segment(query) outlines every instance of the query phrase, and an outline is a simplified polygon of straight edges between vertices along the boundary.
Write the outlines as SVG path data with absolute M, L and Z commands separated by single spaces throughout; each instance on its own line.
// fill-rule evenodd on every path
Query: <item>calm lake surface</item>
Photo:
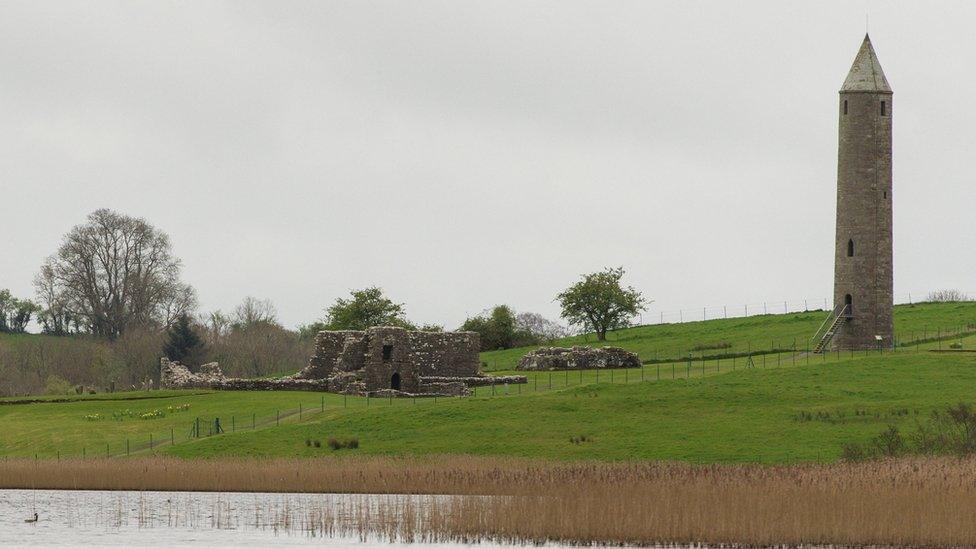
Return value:
M 470 546 L 462 543 L 425 543 L 418 532 L 412 539 L 418 543 L 387 543 L 389 538 L 364 533 L 363 522 L 371 522 L 374 533 L 378 522 L 384 525 L 378 529 L 394 534 L 402 534 L 412 515 L 435 498 L 450 500 L 453 496 L 364 495 L 249 493 L 79 491 L 52 490 L 0 490 L 0 547 L 70 546 L 243 547 L 281 547 L 319 545 L 343 547 L 397 547 L 454 548 Z M 36 523 L 25 523 L 35 512 L 40 517 Z M 477 547 L 503 547 L 497 544 L 480 543 Z

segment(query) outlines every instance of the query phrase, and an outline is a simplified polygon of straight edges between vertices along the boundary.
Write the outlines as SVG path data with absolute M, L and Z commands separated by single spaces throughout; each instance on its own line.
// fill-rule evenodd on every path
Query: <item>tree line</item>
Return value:
M 66 346 L 38 341 L 0 348 L 0 380 L 19 379 L 20 389 L 41 385 L 63 387 L 76 383 L 108 379 L 127 385 L 154 375 L 160 354 L 193 366 L 216 360 L 229 375 L 254 377 L 301 369 L 310 352 L 315 333 L 321 330 L 360 330 L 382 325 L 441 332 L 444 326 L 410 322 L 403 304 L 388 298 L 378 286 L 354 290 L 325 309 L 323 318 L 291 331 L 279 324 L 275 307 L 270 300 L 247 297 L 229 315 L 219 310 L 199 313 L 195 288 L 181 279 L 182 263 L 174 253 L 169 236 L 142 219 L 99 208 L 65 235 L 58 249 L 43 262 L 34 280 L 36 300 L 16 298 L 8 290 L 0 290 L 0 331 L 23 333 L 34 319 L 44 334 L 82 340 L 76 361 L 65 355 Z M 620 284 L 625 271 L 618 267 L 582 276 L 581 280 L 556 296 L 568 327 L 533 312 L 517 312 L 509 305 L 497 305 L 465 320 L 458 329 L 479 332 L 484 351 L 552 342 L 569 334 L 569 327 L 594 333 L 603 341 L 608 330 L 626 327 L 646 303 L 640 292 Z M 52 366 L 50 357 L 57 355 L 58 364 Z M 59 348 L 58 352 L 42 348 L 46 345 Z

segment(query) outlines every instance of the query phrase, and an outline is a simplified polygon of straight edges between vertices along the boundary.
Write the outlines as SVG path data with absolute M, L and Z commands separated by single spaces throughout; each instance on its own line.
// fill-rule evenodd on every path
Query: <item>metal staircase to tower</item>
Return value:
M 838 330 L 847 322 L 850 317 L 850 304 L 842 304 L 839 313 L 836 307 L 825 320 L 811 339 L 815 344 L 812 350 L 813 353 L 818 354 L 823 353 L 827 348 Z

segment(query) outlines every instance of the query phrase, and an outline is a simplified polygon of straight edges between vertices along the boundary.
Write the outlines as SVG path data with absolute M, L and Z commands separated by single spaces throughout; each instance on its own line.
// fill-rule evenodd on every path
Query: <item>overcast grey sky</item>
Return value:
M 864 35 L 866 11 L 880 61 L 894 91 L 895 290 L 899 297 L 945 287 L 976 291 L 973 162 L 976 143 L 975 5 L 970 2 L 500 2 L 16 2 L 0 0 L 0 288 L 32 296 L 31 279 L 66 231 L 101 206 L 144 218 L 168 234 L 204 309 L 232 309 L 246 294 L 273 300 L 286 326 L 309 322 L 348 290 L 376 284 L 405 305 L 411 320 L 457 326 L 467 316 L 499 302 L 557 317 L 553 296 L 585 272 L 623 264 L 630 282 L 655 301 L 645 317 L 684 308 L 820 299 L 831 294 L 837 134 L 836 96 Z

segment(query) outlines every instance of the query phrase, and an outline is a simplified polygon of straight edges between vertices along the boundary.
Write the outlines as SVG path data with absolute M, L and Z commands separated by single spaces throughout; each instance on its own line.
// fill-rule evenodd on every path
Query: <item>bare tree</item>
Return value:
M 180 280 L 181 263 L 173 254 L 168 236 L 140 219 L 120 214 L 107 209 L 100 209 L 89 215 L 86 223 L 75 227 L 66 235 L 57 253 L 46 260 L 35 280 L 35 287 L 46 311 L 62 311 L 88 331 L 99 336 L 116 338 L 130 328 L 166 326 L 181 314 L 192 311 L 196 304 L 195 293 L 191 287 Z
M 927 301 L 932 302 L 959 302 L 970 301 L 970 297 L 961 291 L 953 289 L 942 289 L 944 290 L 933 291 L 928 294 Z
M 231 319 L 219 310 L 215 310 L 201 317 L 199 321 L 204 326 L 205 330 L 207 344 L 213 346 L 218 345 L 229 332 L 232 324 Z
M 273 303 L 268 299 L 257 299 L 248 295 L 235 310 L 235 324 L 246 327 L 258 324 L 277 324 L 277 312 Z
M 525 332 L 531 335 L 540 342 L 548 342 L 565 337 L 569 334 L 566 327 L 537 313 L 527 312 L 523 312 L 516 315 L 515 324 L 518 331 Z

